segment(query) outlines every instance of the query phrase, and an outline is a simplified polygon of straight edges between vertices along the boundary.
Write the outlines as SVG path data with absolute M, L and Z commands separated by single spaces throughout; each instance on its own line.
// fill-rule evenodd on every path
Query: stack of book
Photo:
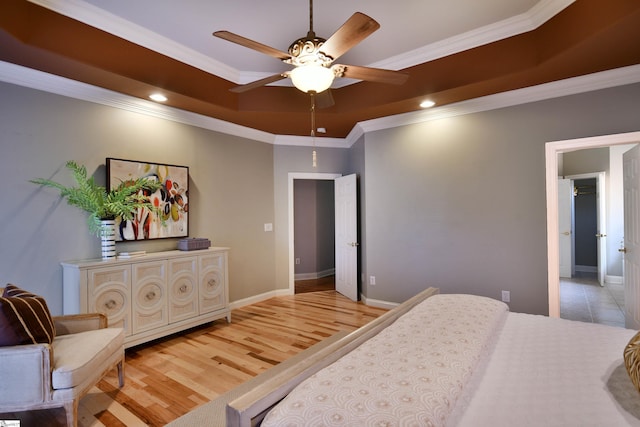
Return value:
M 140 257 L 146 255 L 146 251 L 133 251 L 131 252 L 120 252 L 117 254 L 117 258 L 120 259 L 127 259 Z

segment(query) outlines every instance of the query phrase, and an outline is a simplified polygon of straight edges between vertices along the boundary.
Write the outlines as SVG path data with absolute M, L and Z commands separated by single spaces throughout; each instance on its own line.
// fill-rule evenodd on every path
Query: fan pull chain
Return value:
M 317 158 L 315 136 L 315 93 L 310 91 L 311 103 L 311 134 L 313 146 L 312 157 L 312 167 L 317 169 Z

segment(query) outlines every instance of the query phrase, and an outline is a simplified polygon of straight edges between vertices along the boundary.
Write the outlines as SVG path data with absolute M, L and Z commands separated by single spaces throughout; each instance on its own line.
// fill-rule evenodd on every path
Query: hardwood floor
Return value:
M 162 426 L 318 342 L 340 331 L 351 331 L 371 321 L 387 310 L 353 302 L 334 291 L 322 291 L 275 298 L 233 310 L 231 325 L 223 319 L 184 334 L 127 350 L 124 388 L 118 389 L 116 372 L 108 375 L 81 400 L 79 411 L 79 426 Z M 34 426 L 64 426 L 65 412 L 59 409 L 0 415 L 0 419 L 21 419 L 21 427 Z
M 302 293 L 335 290 L 335 276 L 331 275 L 317 279 L 301 280 L 296 280 L 294 284 L 296 294 Z

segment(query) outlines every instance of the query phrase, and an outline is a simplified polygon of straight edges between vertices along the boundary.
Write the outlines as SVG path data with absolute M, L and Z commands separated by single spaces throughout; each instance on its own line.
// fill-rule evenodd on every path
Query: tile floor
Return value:
M 560 304 L 561 318 L 566 319 L 624 327 L 625 323 L 624 316 L 624 284 L 616 284 L 606 283 L 604 287 L 598 285 L 596 273 L 577 273 L 575 277 L 568 279 L 560 278 Z

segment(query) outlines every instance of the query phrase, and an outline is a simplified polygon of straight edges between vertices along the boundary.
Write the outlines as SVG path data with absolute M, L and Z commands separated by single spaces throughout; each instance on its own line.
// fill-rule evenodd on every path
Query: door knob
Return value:
M 623 248 L 618 249 L 619 252 L 626 253 L 627 251 L 627 249 L 623 247 Z
M 567 236 L 571 234 L 571 231 L 566 231 L 562 232 L 563 235 L 567 235 Z
M 350 246 L 354 247 L 359 246 L 359 243 L 357 242 L 352 242 L 347 244 L 351 245 Z
M 599 238 L 604 237 L 606 237 L 606 234 L 599 233 L 595 235 L 595 236 Z

